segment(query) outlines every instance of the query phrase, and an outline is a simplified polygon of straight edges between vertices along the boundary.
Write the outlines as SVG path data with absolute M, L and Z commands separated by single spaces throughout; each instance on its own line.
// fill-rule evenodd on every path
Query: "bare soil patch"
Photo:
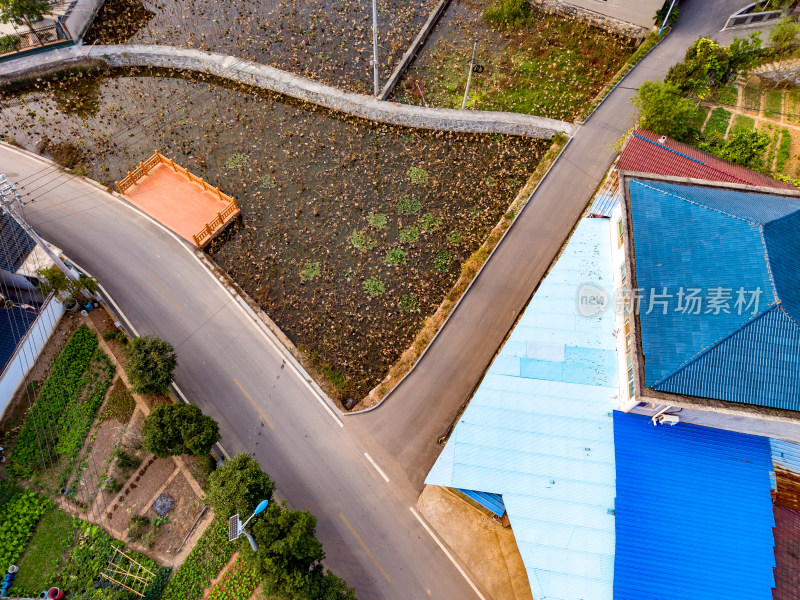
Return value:
M 185 474 L 180 471 L 161 493 L 171 498 L 175 503 L 166 516 L 170 520 L 161 526 L 152 548 L 158 552 L 172 552 L 178 548 L 202 509 L 203 505 L 192 487 L 186 479 Z M 158 516 L 152 504 L 143 515 L 152 521 Z
M 176 468 L 175 462 L 171 458 L 165 459 L 157 459 L 151 456 L 128 481 L 119 494 L 117 494 L 110 509 L 111 513 L 110 522 L 114 529 L 120 531 L 126 531 L 132 515 L 143 513 L 145 506 L 159 489 L 163 486 L 167 479 Z

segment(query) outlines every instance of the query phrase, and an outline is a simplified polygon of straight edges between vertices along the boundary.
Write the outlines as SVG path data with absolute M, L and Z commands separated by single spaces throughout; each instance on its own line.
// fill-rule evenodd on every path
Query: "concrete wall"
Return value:
M 54 330 L 64 312 L 63 305 L 52 298 L 45 306 L 38 318 L 36 319 L 14 355 L 0 376 L 0 417 L 35 362 L 46 342 Z
M 66 66 L 91 59 L 100 59 L 114 67 L 143 66 L 173 68 L 202 72 L 262 88 L 368 120 L 407 127 L 473 133 L 498 133 L 548 139 L 557 133 L 572 133 L 573 125 L 566 122 L 524 114 L 485 111 L 436 109 L 382 101 L 370 96 L 351 93 L 264 65 L 219 54 L 168 46 L 148 45 L 95 46 L 88 55 L 89 48 L 71 48 L 36 57 L 36 61 L 14 61 L 0 65 L 0 79 L 8 81 L 40 71 Z
M 645 36 L 653 27 L 655 13 L 663 6 L 664 0 L 531 0 L 534 4 L 545 10 L 584 21 L 632 38 L 639 38 Z

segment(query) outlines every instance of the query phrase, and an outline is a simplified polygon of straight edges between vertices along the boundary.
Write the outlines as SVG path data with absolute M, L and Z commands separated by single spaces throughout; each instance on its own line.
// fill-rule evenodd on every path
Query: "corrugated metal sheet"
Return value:
M 35 246 L 34 242 L 11 217 L 0 211 L 0 239 L 2 239 L 2 243 L 0 243 L 0 268 L 13 273 L 17 271 Z
M 800 410 L 800 259 L 800 200 L 694 186 L 632 180 L 629 187 L 637 284 L 641 292 L 640 326 L 645 363 L 645 384 L 655 390 L 791 410 Z M 687 294 L 691 288 L 698 291 L 702 305 L 695 311 L 681 311 L 679 292 Z M 707 302 L 715 289 L 723 290 L 728 299 L 723 309 L 715 311 Z M 649 302 L 652 294 L 663 294 L 666 305 Z M 757 305 L 747 305 L 755 293 L 760 294 Z M 737 305 L 739 290 L 743 290 L 745 304 Z
M 638 415 L 614 412 L 615 457 L 617 470 L 616 489 L 616 546 L 614 600 L 766 600 L 772 598 L 774 555 L 772 529 L 774 525 L 770 475 L 772 461 L 767 438 L 685 424 L 654 427 L 649 418 Z
M 0 373 L 3 370 L 13 355 L 19 342 L 25 335 L 36 319 L 38 315 L 33 311 L 14 306 L 10 308 L 4 308 L 0 309 Z
M 464 489 L 457 489 L 462 493 L 484 507 L 491 511 L 498 516 L 505 514 L 505 506 L 501 495 L 496 494 Z
M 598 191 L 590 208 L 589 215 L 595 217 L 610 217 L 613 211 L 619 203 L 621 195 L 619 176 L 617 169 L 612 169 L 602 186 Z
M 585 219 L 580 222 L 563 253 L 534 296 L 473 397 L 425 483 L 501 494 L 536 600 L 612 600 L 614 537 L 614 457 L 611 412 L 615 406 L 618 389 L 613 310 L 608 310 L 590 318 L 578 314 L 576 293 L 587 281 L 613 295 L 608 219 Z
M 773 600 L 800 600 L 800 512 L 775 505 L 774 510 L 775 527 L 773 535 L 775 546 L 775 556 L 776 566 L 774 571 L 775 587 L 772 596 Z
M 638 128 L 628 141 L 617 167 L 621 171 L 648 173 L 671 176 L 687 177 L 708 180 L 796 190 L 793 186 L 735 164 L 730 163 L 703 151 L 670 139 L 663 144 L 658 143 L 659 135 Z
M 775 481 L 774 501 L 776 505 L 792 510 L 800 510 L 800 446 L 792 443 L 774 439 L 770 439 Z M 797 551 L 800 552 L 800 545 Z

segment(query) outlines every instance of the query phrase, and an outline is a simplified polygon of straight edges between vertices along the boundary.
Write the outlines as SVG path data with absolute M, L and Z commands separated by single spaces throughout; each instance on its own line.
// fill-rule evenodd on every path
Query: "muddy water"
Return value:
M 188 47 L 223 53 L 260 62 L 354 91 L 372 93 L 372 28 L 370 0 L 310 0 L 301 2 L 287 0 L 145 0 L 107 0 L 87 36 L 88 43 L 154 43 Z M 381 67 L 381 81 L 385 81 L 394 65 L 421 28 L 436 0 L 378 0 L 379 60 Z
M 244 217 L 211 247 L 213 257 L 266 311 L 295 343 L 306 348 L 341 386 L 341 396 L 362 394 L 378 381 L 413 338 L 425 317 L 433 312 L 458 275 L 460 264 L 480 245 L 537 163 L 545 143 L 521 138 L 445 134 L 379 126 L 288 101 L 251 89 L 161 72 L 139 71 L 92 77 L 77 77 L 4 99 L 0 116 L 5 131 L 25 148 L 68 157 L 91 176 L 109 184 L 157 149 L 236 198 Z M 45 181 L 30 183 L 26 189 L 34 198 Z

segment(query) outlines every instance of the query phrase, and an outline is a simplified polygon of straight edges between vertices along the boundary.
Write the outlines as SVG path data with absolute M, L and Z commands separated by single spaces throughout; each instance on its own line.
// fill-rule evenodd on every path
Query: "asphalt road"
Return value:
M 729 15 L 746 4 L 743 0 L 682 0 L 679 23 L 665 40 L 634 68 L 578 131 L 510 229 L 434 342 L 414 369 L 379 407 L 369 412 L 345 417 L 346 423 L 358 431 L 373 456 L 396 478 L 406 478 L 415 489 L 421 490 L 425 477 L 443 448 L 437 441 L 448 432 L 546 272 L 617 155 L 614 146 L 633 126 L 635 109 L 630 102 L 638 86 L 646 80 L 662 78 L 671 65 L 682 60 L 689 45 L 701 35 L 710 35 L 724 44 L 753 30 L 719 32 Z
M 290 507 L 310 510 L 318 519 L 318 534 L 328 555 L 326 565 L 357 589 L 359 600 L 439 598 L 443 600 L 477 598 L 467 582 L 411 512 L 417 495 L 401 482 L 386 482 L 365 456 L 361 442 L 331 413 L 268 339 L 194 255 L 177 240 L 118 199 L 81 180 L 50 169 L 51 183 L 37 193 L 51 190 L 25 209 L 25 216 L 41 235 L 63 249 L 76 263 L 99 279 L 139 334 L 155 333 L 174 344 L 180 362 L 175 376 L 182 392 L 195 404 L 220 422 L 223 445 L 228 453 L 251 452 L 277 484 L 277 496 L 290 500 Z M 43 169 L 42 160 L 2 144 L 0 148 L 0 168 L 13 182 Z

